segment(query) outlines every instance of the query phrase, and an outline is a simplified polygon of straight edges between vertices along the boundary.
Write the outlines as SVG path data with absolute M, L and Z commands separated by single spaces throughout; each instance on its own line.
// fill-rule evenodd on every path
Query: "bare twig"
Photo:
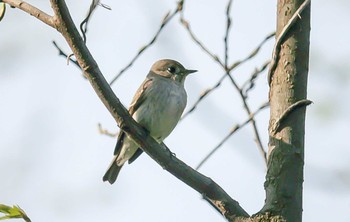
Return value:
M 180 13 L 180 21 L 181 23 L 185 28 L 194 42 L 210 57 L 215 61 L 222 67 L 225 67 L 224 63 L 220 60 L 220 58 L 209 50 L 196 36 L 192 30 L 189 23 L 184 17 L 184 11 L 183 9 Z
M 266 102 L 263 104 L 253 113 L 251 115 L 247 120 L 240 124 L 236 124 L 224 138 L 220 141 L 218 145 L 211 150 L 203 159 L 197 166 L 195 169 L 197 170 L 223 145 L 234 133 L 241 129 L 250 122 L 251 122 L 256 115 L 262 110 L 269 106 L 269 104 L 270 103 Z
M 182 121 L 185 118 L 196 109 L 199 103 L 207 96 L 213 91 L 219 87 L 226 76 L 226 75 L 227 74 L 223 75 L 215 85 L 210 88 L 207 89 L 202 92 L 197 100 L 188 111 L 184 113 L 181 119 Z
M 279 60 L 279 55 L 281 48 L 282 42 L 284 39 L 284 38 L 290 29 L 296 22 L 298 19 L 302 19 L 300 15 L 305 8 L 310 4 L 311 0 L 305 0 L 300 6 L 297 10 L 289 20 L 288 23 L 284 26 L 282 30 L 276 39 L 272 55 L 272 59 L 271 61 L 269 70 L 268 75 L 268 82 L 270 86 L 272 78 L 272 77 L 275 70 L 277 66 L 278 58 Z
M 99 5 L 100 1 L 101 0 L 92 0 L 92 1 L 89 8 L 86 18 L 80 23 L 80 30 L 83 36 L 83 40 L 85 44 L 87 39 L 86 36 L 88 26 L 88 24 L 93 13 L 98 5 Z
M 84 43 L 86 43 L 87 37 L 86 35 L 87 31 L 88 23 L 90 20 L 92 14 L 96 8 L 96 7 L 100 5 L 104 8 L 111 10 L 111 9 L 109 6 L 101 4 L 100 1 L 101 0 L 92 0 L 89 10 L 85 19 L 81 22 L 80 26 L 80 30 L 82 34 Z M 69 62 L 72 62 L 80 68 L 78 69 L 81 69 L 77 61 L 71 58 L 75 55 L 73 53 L 69 54 L 69 55 L 62 50 L 54 40 L 53 42 L 54 46 L 56 47 L 59 52 L 59 55 L 66 57 L 68 66 Z M 83 77 L 85 78 L 84 74 Z
M 108 131 L 109 130 L 103 128 L 101 123 L 98 123 L 98 127 L 99 133 L 107 136 L 113 137 L 117 137 L 118 133 L 112 133 Z
M 12 7 L 14 7 L 22 10 L 35 17 L 46 24 L 52 27 L 52 28 L 56 28 L 53 19 L 53 17 L 49 15 L 32 5 L 26 2 L 19 0 L 3 0 L 1 1 L 8 4 Z
M 238 85 L 231 75 L 230 72 L 237 67 L 252 58 L 258 53 L 265 42 L 275 35 L 275 33 L 272 33 L 265 37 L 263 41 L 244 59 L 234 63 L 229 67 L 223 63 L 222 63 L 220 59 L 206 48 L 198 39 L 194 34 L 190 28 L 189 24 L 183 17 L 183 12 L 181 15 L 181 21 L 189 33 L 194 42 L 200 47 L 215 61 L 220 64 L 220 65 L 225 71 L 225 75 L 221 78 L 220 78 L 219 82 L 209 89 L 204 91 L 199 98 L 191 108 L 183 115 L 182 119 L 184 119 L 189 113 L 193 112 L 200 102 L 211 92 L 219 87 L 227 75 L 235 88 L 239 93 L 241 97 L 244 107 L 249 117 L 252 114 L 246 100 L 246 98 L 242 90 Z M 266 152 L 262 144 L 254 118 L 251 121 L 254 133 L 258 147 L 266 163 L 267 163 Z M 224 44 L 227 44 L 229 28 L 231 23 L 229 13 L 231 2 L 229 1 L 227 8 L 227 14 L 226 12 L 228 24 L 227 25 L 226 36 L 224 40 Z M 225 59 L 227 64 L 227 52 L 225 49 Z
M 271 135 L 275 135 L 280 129 L 281 125 L 293 111 L 297 110 L 298 108 L 305 107 L 311 104 L 312 102 L 312 101 L 305 99 L 303 99 L 294 103 L 285 110 L 279 118 L 274 124 L 271 131 Z
M 193 32 L 188 21 L 184 19 L 183 15 L 182 14 L 180 19 L 181 23 L 186 29 L 190 35 L 193 41 L 208 55 L 222 67 L 224 67 L 224 65 L 223 63 L 218 56 L 211 52 L 196 36 Z
M 92 0 L 91 4 L 86 17 L 81 23 L 80 26 L 80 30 L 83 36 L 83 40 L 86 44 L 87 37 L 86 34 L 87 32 L 88 24 L 93 13 L 97 7 L 97 6 L 101 6 L 106 9 L 111 10 L 111 8 L 110 7 L 106 5 L 101 3 L 100 0 Z
M 230 0 L 229 1 L 226 12 L 227 22 L 226 32 L 224 41 L 225 49 L 225 66 L 224 68 L 226 72 L 226 74 L 229 78 L 231 82 L 239 93 L 241 97 L 244 107 L 248 115 L 252 118 L 251 121 L 252 126 L 255 136 L 256 141 L 260 151 L 264 159 L 267 165 L 267 161 L 266 152 L 262 144 L 258 131 L 254 117 L 251 112 L 247 102 L 247 98 L 243 93 L 243 91 L 241 87 L 239 87 L 237 83 L 232 76 L 229 69 L 227 64 L 228 54 L 228 35 L 231 24 L 230 11 L 232 1 Z M 269 34 L 264 40 L 247 58 L 245 61 L 255 56 L 261 48 L 262 44 L 270 38 L 272 34 Z M 233 67 L 237 67 L 237 64 L 236 66 Z
M 261 153 L 266 164 L 267 164 L 267 157 L 266 152 L 262 144 L 262 143 L 257 127 L 254 117 L 251 112 L 250 109 L 249 104 L 248 106 L 247 100 L 242 90 L 238 85 L 231 75 L 229 75 L 231 82 L 239 93 L 240 96 L 243 103 L 244 108 L 249 116 L 252 116 L 252 118 L 251 122 L 254 134 L 259 150 Z
M 178 12 L 182 10 L 183 2 L 184 1 L 179 1 L 175 10 L 171 13 L 169 12 L 165 15 L 159 28 L 149 43 L 148 43 L 140 49 L 137 53 L 125 67 L 110 81 L 110 85 L 111 85 L 128 69 L 129 69 L 142 53 L 148 48 L 153 45 L 156 40 L 165 26 L 171 21 Z
M 225 72 L 217 82 L 211 87 L 207 89 L 203 90 L 196 102 L 194 103 L 182 117 L 181 119 L 182 121 L 185 117 L 196 109 L 200 102 L 212 92 L 220 86 L 224 79 L 228 76 Z M 234 63 L 230 66 L 229 71 L 231 71 L 241 65 L 242 65 L 251 58 L 255 56 L 260 50 L 263 45 L 271 38 L 276 34 L 273 32 L 268 35 L 264 38 L 262 42 L 260 42 L 258 46 L 250 53 L 249 53 L 247 57 L 241 60 Z M 219 63 L 222 68 L 224 68 L 225 67 L 221 61 L 209 51 L 204 50 L 209 56 Z M 203 45 L 199 45 L 202 49 Z M 192 40 L 196 41 L 195 39 Z M 200 41 L 199 44 L 201 44 Z
M 251 59 L 252 58 L 257 55 L 263 45 L 270 39 L 274 36 L 275 36 L 275 32 L 272 32 L 265 37 L 262 42 L 260 42 L 258 46 L 254 49 L 253 50 L 253 51 L 249 53 L 247 57 L 241 60 L 237 61 L 234 63 L 229 67 L 229 71 L 231 71 L 236 68 L 243 63 Z
M 68 55 L 59 47 L 55 41 L 52 41 L 53 45 L 55 46 L 59 53 L 59 56 L 64 56 L 67 60 L 67 64 L 68 66 L 68 61 L 72 62 L 74 64 L 80 69 L 81 69 L 77 61 L 71 58 L 71 55 L 73 54 Z
M 247 97 L 248 92 L 252 89 L 253 89 L 255 85 L 255 81 L 259 74 L 263 72 L 268 66 L 270 62 L 271 61 L 266 61 L 260 68 L 256 68 L 253 73 L 252 73 L 250 78 L 243 84 L 241 88 L 243 91 L 244 96 Z
M 228 68 L 228 43 L 229 33 L 231 25 L 231 20 L 230 13 L 232 2 L 232 0 L 229 0 L 226 11 L 226 19 L 227 17 L 226 30 L 224 40 L 225 51 L 224 56 L 225 54 L 224 59 L 225 57 L 224 62 L 225 70 L 229 69 Z

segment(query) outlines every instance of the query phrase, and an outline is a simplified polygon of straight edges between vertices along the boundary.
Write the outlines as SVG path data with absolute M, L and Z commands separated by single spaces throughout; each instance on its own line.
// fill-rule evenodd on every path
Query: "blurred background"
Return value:
M 64 51 L 69 52 L 68 46 L 58 32 L 19 10 L 7 7 L 5 18 L 0 23 L 0 203 L 22 207 L 33 221 L 152 221 L 226 221 L 214 209 L 201 199 L 200 195 L 165 171 L 145 154 L 132 164 L 124 167 L 116 183 L 111 185 L 102 182 L 102 177 L 112 158 L 116 139 L 99 133 L 98 122 L 111 133 L 119 132 L 116 124 L 78 68 L 72 64 L 66 65 L 66 59 L 58 56 L 58 52 L 52 43 L 53 39 Z M 350 106 L 347 99 L 350 94 L 350 50 L 348 24 L 350 20 L 349 8 L 350 2 L 344 0 L 330 1 L 321 0 L 312 2 L 310 66 L 308 96 L 314 103 L 307 108 L 305 154 L 304 221 L 350 221 L 348 210 L 350 206 L 350 152 L 347 137 L 350 130 Z M 156 33 L 165 14 L 176 7 L 176 1 L 145 0 L 115 1 L 105 0 L 101 2 L 111 7 L 111 11 L 98 7 L 89 25 L 87 44 L 109 82 Z M 220 142 L 233 126 L 246 120 L 247 116 L 238 93 L 226 79 L 221 86 L 200 103 L 196 110 L 185 118 L 164 142 L 181 159 L 193 168 Z M 127 106 L 153 63 L 160 58 L 171 58 L 180 61 L 186 68 L 200 70 L 187 79 L 188 107 L 193 105 L 203 90 L 213 86 L 224 73 L 191 39 L 181 24 L 178 15 L 164 29 L 154 45 L 145 51 L 133 65 L 112 87 L 118 97 Z M 263 185 L 266 167 L 255 142 L 252 127 L 248 125 L 228 140 L 220 149 L 199 171 L 212 178 L 251 214 L 261 209 L 265 196 Z M 232 24 L 229 41 L 229 63 L 245 58 L 269 33 L 275 30 L 276 1 L 234 0 L 231 12 Z M 185 6 L 185 16 L 197 37 L 214 53 L 223 59 L 226 20 L 225 13 L 227 1 L 195 1 L 187 0 Z M 274 40 L 270 39 L 263 47 L 257 56 L 235 70 L 232 74 L 239 84 L 245 83 L 252 72 L 271 57 Z M 253 111 L 268 99 L 268 87 L 265 70 L 258 78 L 256 86 L 249 95 L 248 102 Z M 90 1 L 66 1 L 77 25 L 85 18 Z M 267 148 L 269 111 L 265 109 L 257 115 L 257 124 L 265 149 Z M 52 15 L 48 1 L 31 0 L 30 3 Z

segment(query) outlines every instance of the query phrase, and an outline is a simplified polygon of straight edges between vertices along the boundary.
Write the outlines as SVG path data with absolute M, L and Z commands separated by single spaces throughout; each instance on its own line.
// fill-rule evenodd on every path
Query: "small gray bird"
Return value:
M 198 70 L 189 70 L 184 68 L 179 62 L 168 59 L 162 59 L 153 64 L 149 73 L 144 81 L 137 91 L 133 99 L 129 109 L 130 114 L 140 125 L 144 127 L 155 140 L 160 143 L 170 134 L 177 124 L 182 114 L 187 102 L 187 95 L 184 86 L 184 81 L 188 74 L 196 72 Z M 125 132 L 120 131 L 114 153 L 115 156 L 107 171 L 103 177 L 103 181 L 108 181 L 111 185 L 115 182 L 122 166 L 127 161 L 131 163 L 144 152 L 138 146 Z

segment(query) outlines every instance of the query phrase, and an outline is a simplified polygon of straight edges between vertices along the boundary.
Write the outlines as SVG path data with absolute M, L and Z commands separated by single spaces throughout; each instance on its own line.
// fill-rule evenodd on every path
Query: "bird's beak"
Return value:
M 186 75 L 197 72 L 199 70 L 185 70 L 185 73 Z

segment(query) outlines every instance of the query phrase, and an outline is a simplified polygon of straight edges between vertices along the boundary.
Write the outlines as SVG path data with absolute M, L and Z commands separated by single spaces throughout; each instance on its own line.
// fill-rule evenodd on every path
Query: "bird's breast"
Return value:
M 187 100 L 187 96 L 183 86 L 172 82 L 161 81 L 159 82 L 154 82 L 151 90 L 147 93 L 146 98 L 142 104 L 133 115 L 134 119 L 138 122 L 150 132 L 151 136 L 155 138 L 159 142 L 163 141 L 171 132 L 174 129 L 180 118 L 186 105 Z

